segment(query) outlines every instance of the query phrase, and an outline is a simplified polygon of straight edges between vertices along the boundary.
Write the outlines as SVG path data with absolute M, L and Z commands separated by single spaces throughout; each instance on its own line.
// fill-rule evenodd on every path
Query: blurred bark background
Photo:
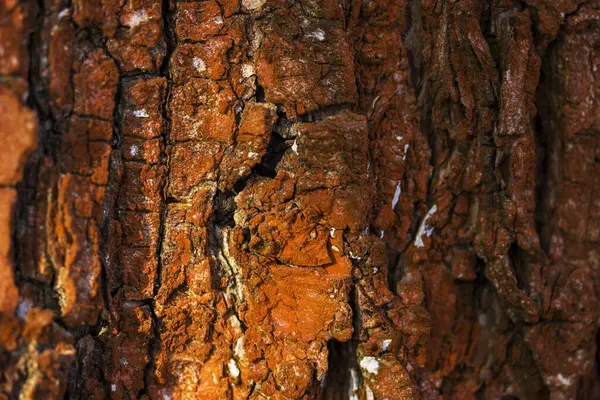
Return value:
M 0 0 L 0 399 L 590 399 L 599 398 L 597 340 L 600 261 L 600 1 L 594 0 L 41 0 Z

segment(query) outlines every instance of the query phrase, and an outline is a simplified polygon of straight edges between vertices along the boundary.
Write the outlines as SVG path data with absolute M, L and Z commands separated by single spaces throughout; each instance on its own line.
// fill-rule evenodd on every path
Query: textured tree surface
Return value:
M 600 399 L 597 343 L 600 267 L 600 0 L 0 0 L 0 399 L 506 399 Z

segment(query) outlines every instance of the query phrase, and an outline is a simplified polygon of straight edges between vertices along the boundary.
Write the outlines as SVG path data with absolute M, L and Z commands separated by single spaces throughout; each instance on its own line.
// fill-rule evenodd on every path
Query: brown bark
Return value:
M 589 399 L 599 398 L 597 338 L 600 273 L 600 22 L 600 3 L 596 0 L 399 0 L 345 1 L 211 0 L 0 0 L 0 394 L 0 398 L 229 399 Z

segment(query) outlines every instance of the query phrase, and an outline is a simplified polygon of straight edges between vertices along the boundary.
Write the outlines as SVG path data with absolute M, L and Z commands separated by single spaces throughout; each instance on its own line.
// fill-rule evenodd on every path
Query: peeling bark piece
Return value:
M 17 199 L 17 192 L 13 189 L 2 188 L 0 191 L 0 254 L 7 258 L 10 254 L 11 248 L 11 234 L 12 226 L 13 208 Z
M 148 72 L 153 73 L 158 72 L 165 55 L 165 46 L 163 35 L 162 3 L 151 0 L 128 1 L 118 14 L 120 26 L 107 42 L 107 47 L 112 56 L 118 61 L 121 71 L 126 72 Z
M 156 256 L 156 247 L 127 247 L 123 246 L 119 253 L 119 260 L 123 270 L 124 297 L 128 300 L 144 300 L 152 297 L 158 268 Z
M 27 55 L 27 37 L 35 19 L 36 9 L 34 1 L 25 1 L 21 3 L 17 3 L 8 0 L 1 6 L 0 13 L 0 41 L 1 45 L 0 70 L 0 75 L 4 76 L 15 75 L 26 76 L 29 64 L 29 58 Z
M 121 222 L 123 233 L 123 244 L 127 246 L 150 246 L 158 243 L 158 239 L 160 226 L 160 217 L 159 213 L 142 213 L 126 211 L 119 211 L 119 219 Z
M 146 140 L 157 138 L 161 135 L 163 126 L 162 115 L 162 108 L 165 100 L 166 82 L 165 78 L 155 78 L 145 79 L 141 78 L 132 80 L 124 84 L 122 90 L 123 113 L 120 125 L 122 131 L 125 136 L 130 136 L 140 138 Z M 124 153 L 124 157 L 129 158 L 135 158 L 137 152 L 130 147 Z
M 48 88 L 48 92 L 51 104 L 54 108 L 54 112 L 62 117 L 67 115 L 73 110 L 73 95 L 72 68 L 74 60 L 74 49 L 75 33 L 70 16 L 69 9 L 58 10 L 54 9 L 47 18 L 44 18 L 44 25 L 42 33 L 42 39 L 47 45 L 47 59 L 42 58 L 41 69 L 41 74 L 45 84 Z
M 334 104 L 353 103 L 356 98 L 356 89 L 353 76 L 351 50 L 341 23 L 341 16 L 336 13 L 334 21 L 327 21 L 304 16 L 297 5 L 288 9 L 276 9 L 270 17 L 257 21 L 256 28 L 260 35 L 261 40 L 256 56 L 256 72 L 265 91 L 266 100 L 272 103 L 283 103 L 289 115 L 301 114 Z
M 89 115 L 105 119 L 112 119 L 115 102 L 115 95 L 117 90 L 118 78 L 118 71 L 113 60 L 108 57 L 100 48 L 89 53 L 82 61 L 77 63 L 74 67 L 76 72 L 74 76 L 74 94 L 75 100 L 74 107 L 74 111 L 80 115 Z
M 202 107 L 197 113 L 190 114 L 182 113 L 174 117 L 174 125 L 170 137 L 171 140 L 178 141 L 212 139 L 225 143 L 230 143 L 233 138 L 235 130 L 235 114 L 230 110 L 224 113 L 220 112 L 217 108 Z
M 44 397 L 54 399 L 61 398 L 65 392 L 67 384 L 67 374 L 75 358 L 75 350 L 71 343 L 72 339 L 70 335 L 52 321 L 52 313 L 48 310 L 33 309 L 27 315 L 26 324 L 23 328 L 23 344 L 30 343 L 29 348 L 22 348 L 22 358 L 26 366 L 26 378 L 21 387 L 21 394 L 28 398 L 39 398 Z
M 164 147 L 159 139 L 149 140 L 145 140 L 129 137 L 123 137 L 123 158 L 126 160 L 137 161 L 141 161 L 147 164 L 158 164 L 161 160 L 161 156 L 164 152 Z
M 212 1 L 197 3 L 186 3 L 182 2 L 177 4 L 175 17 L 176 25 L 176 32 L 178 40 L 183 41 L 187 40 L 197 42 L 210 40 L 212 37 L 217 35 L 223 28 L 225 20 L 217 3 Z
M 192 212 L 184 206 L 176 205 L 171 205 L 168 209 L 165 224 L 165 232 L 163 242 L 163 250 L 161 254 L 161 259 L 163 264 L 162 281 L 159 297 L 165 300 L 172 291 L 185 284 L 194 293 L 200 294 L 209 291 L 212 286 L 212 278 L 211 261 L 204 257 L 208 245 L 207 231 L 201 221 L 194 221 Z M 209 191 L 199 191 L 197 196 L 208 196 L 207 200 L 211 199 L 213 194 Z
M 3 294 L 2 300 L 0 302 L 0 313 L 3 313 L 7 315 L 13 315 L 16 309 L 17 309 L 19 293 L 14 281 L 13 265 L 5 255 L 0 254 L 0 278 L 2 281 L 0 288 Z
M 71 377 L 68 388 L 70 393 L 76 393 L 80 394 L 81 398 L 84 394 L 89 396 L 92 400 L 99 400 L 105 398 L 106 394 L 102 373 L 102 350 L 99 341 L 95 339 L 92 336 L 88 335 L 78 341 L 76 348 L 78 360 L 76 365 L 77 371 L 76 375 Z
M 160 209 L 160 192 L 163 182 L 163 168 L 159 165 L 148 165 L 132 162 L 126 162 L 124 165 L 123 180 L 120 187 L 119 202 L 119 208 L 125 210 L 158 212 Z
M 196 44 L 188 44 L 184 43 L 178 46 L 172 56 L 171 63 L 171 69 L 174 81 L 179 84 L 183 84 L 192 77 L 205 78 L 216 80 L 223 77 L 227 70 L 228 66 L 226 59 L 226 52 L 232 46 L 231 39 L 224 37 L 212 37 L 207 43 L 202 45 Z
M 50 244 L 49 253 L 53 261 L 56 275 L 55 289 L 58 293 L 62 316 L 69 326 L 76 326 L 82 323 L 95 324 L 101 307 L 102 293 L 100 289 L 101 267 L 99 256 L 99 228 L 96 221 L 92 217 L 92 212 L 89 207 L 94 203 L 93 194 L 95 189 L 82 178 L 68 174 L 60 177 L 57 183 L 57 196 L 52 210 L 53 219 L 49 221 L 58 241 Z
M 296 271 L 289 267 L 273 265 L 271 269 L 274 287 L 265 286 L 263 289 L 271 301 L 275 305 L 271 313 L 276 337 L 292 337 L 304 341 L 334 338 L 341 341 L 349 340 L 352 330 L 350 321 L 351 313 L 346 301 L 349 291 L 349 287 L 345 278 L 329 277 L 310 270 L 302 272 Z
M 107 348 L 107 360 L 103 363 L 106 379 L 110 384 L 110 397 L 121 399 L 136 397 L 144 388 L 144 371 L 143 366 L 148 362 L 149 358 L 147 351 L 152 335 L 152 318 L 149 307 L 132 302 L 124 302 L 117 308 L 119 317 L 114 323 L 109 332 L 100 337 Z
M 168 195 L 180 199 L 184 199 L 190 196 L 195 188 L 204 181 L 209 181 L 217 179 L 217 167 L 222 156 L 222 146 L 218 143 L 205 141 L 207 142 L 185 142 L 172 147 L 170 154 L 171 161 L 168 190 Z
M 65 156 L 61 158 L 62 164 L 62 171 L 69 172 L 78 175 L 88 177 L 93 184 L 103 186 L 107 186 L 109 175 L 109 159 L 111 151 L 111 145 L 103 141 L 93 141 L 98 139 L 108 141 L 112 136 L 112 132 L 102 131 L 104 127 L 93 122 L 89 119 L 76 117 L 71 117 L 69 130 L 65 136 L 62 146 Z
M 161 119 L 166 86 L 166 78 L 156 77 L 158 78 L 142 78 L 131 80 L 122 85 L 122 96 L 123 100 L 122 105 L 132 117 L 136 118 L 149 119 L 156 121 Z M 127 118 L 126 114 L 123 118 Z
M 75 0 L 73 3 L 73 19 L 79 26 L 84 28 L 92 26 L 99 26 L 106 35 L 111 36 L 118 26 L 118 18 L 119 10 L 122 8 L 123 0 Z
M 0 86 L 0 117 L 3 122 L 0 129 L 0 149 L 3 166 L 0 169 L 0 185 L 7 186 L 15 186 L 21 179 L 23 170 L 28 154 L 37 147 L 37 119 L 34 113 L 21 105 L 21 100 L 4 86 Z

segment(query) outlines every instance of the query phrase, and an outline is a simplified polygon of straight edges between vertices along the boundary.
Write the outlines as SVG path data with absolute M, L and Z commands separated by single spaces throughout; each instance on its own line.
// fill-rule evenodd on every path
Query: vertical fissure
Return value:
M 558 169 L 559 165 L 560 149 L 560 142 L 556 129 L 553 129 L 547 120 L 551 120 L 552 116 L 548 114 L 551 107 L 549 95 L 551 90 L 548 86 L 552 85 L 549 69 L 552 65 L 552 56 L 557 43 L 553 42 L 548 47 L 544 56 L 536 95 L 536 107 L 538 111 L 535 118 L 533 128 L 536 147 L 536 176 L 535 199 L 535 218 L 536 230 L 539 236 L 541 249 L 547 254 L 549 254 L 553 229 L 552 215 L 554 214 L 554 205 L 557 195 L 557 188 L 552 186 L 550 182 L 558 182 L 560 178 Z
M 12 212 L 11 240 L 14 250 L 13 254 L 15 283 L 19 288 L 22 278 L 21 271 L 22 239 L 26 238 L 30 217 L 28 209 L 34 206 L 40 157 L 47 146 L 46 121 L 46 112 L 42 118 L 43 102 L 40 98 L 42 93 L 38 94 L 37 90 L 42 90 L 43 86 L 39 84 L 39 62 L 35 54 L 40 45 L 41 39 L 41 30 L 44 18 L 44 0 L 37 0 L 37 13 L 34 29 L 28 34 L 27 51 L 29 62 L 29 68 L 27 76 L 28 92 L 26 101 L 28 106 L 38 114 L 38 147 L 34 153 L 30 155 L 29 159 L 24 169 L 24 176 L 21 182 L 16 187 L 18 201 Z M 17 223 L 21 220 L 25 223 Z
M 161 255 L 162 253 L 165 234 L 165 225 L 167 210 L 167 200 L 166 189 L 169 177 L 169 159 L 167 153 L 168 139 L 171 128 L 171 124 L 170 114 L 168 109 L 172 90 L 172 84 L 169 69 L 171 58 L 176 46 L 176 39 L 172 19 L 174 18 L 170 0 L 162 0 L 162 26 L 166 49 L 165 54 L 159 69 L 159 76 L 166 78 L 166 87 L 162 107 L 162 121 L 163 123 L 161 135 L 162 149 L 160 157 L 161 161 L 165 166 L 165 176 L 161 193 L 161 201 L 159 215 L 159 228 L 156 249 L 157 269 L 153 287 L 153 297 L 149 304 L 149 308 L 152 319 L 152 336 L 149 342 L 147 351 L 149 360 L 144 369 L 144 394 L 150 395 L 149 391 L 151 376 L 156 366 L 155 355 L 160 345 L 160 326 L 161 322 L 155 311 L 155 302 L 162 284 L 163 262 Z

